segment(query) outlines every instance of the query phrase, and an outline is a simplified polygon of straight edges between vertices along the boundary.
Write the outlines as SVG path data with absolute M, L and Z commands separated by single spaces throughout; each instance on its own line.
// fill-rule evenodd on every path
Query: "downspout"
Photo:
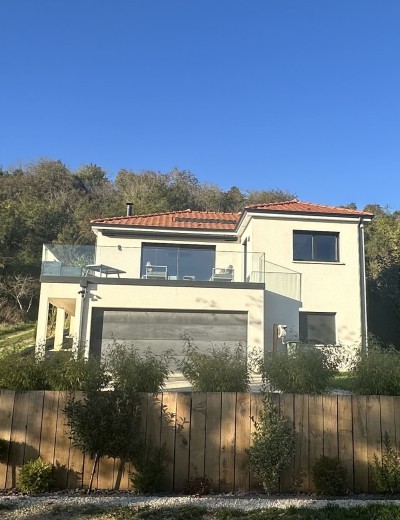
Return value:
M 366 288 L 366 276 L 365 259 L 364 236 L 364 224 L 363 219 L 361 216 L 358 227 L 359 239 L 359 253 L 360 275 L 360 286 L 361 308 L 361 345 L 363 353 L 368 351 L 367 323 L 367 311 Z

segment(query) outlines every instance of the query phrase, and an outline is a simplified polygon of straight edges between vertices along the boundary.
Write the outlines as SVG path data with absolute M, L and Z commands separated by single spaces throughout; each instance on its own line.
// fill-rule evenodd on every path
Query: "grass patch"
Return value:
M 355 387 L 355 379 L 354 375 L 350 372 L 339 372 L 333 376 L 332 381 L 330 385 L 332 389 L 337 389 L 349 391 L 353 392 Z
M 10 348 L 16 348 L 21 347 L 21 348 L 34 343 L 35 341 L 34 333 L 35 329 L 35 322 L 23 322 L 13 325 L 0 325 L 0 349 L 6 350 Z
M 234 520 L 238 519 L 247 520 L 353 520 L 400 520 L 400 506 L 392 505 L 370 504 L 371 505 L 346 508 L 341 508 L 335 505 L 330 506 L 320 509 L 298 508 L 291 507 L 287 509 L 270 508 L 270 509 L 247 511 L 247 512 L 229 508 L 221 508 L 212 510 L 201 507 L 189 506 L 170 508 L 151 509 L 151 508 L 124 507 L 108 511 L 109 518 L 116 520 L 211 520 Z

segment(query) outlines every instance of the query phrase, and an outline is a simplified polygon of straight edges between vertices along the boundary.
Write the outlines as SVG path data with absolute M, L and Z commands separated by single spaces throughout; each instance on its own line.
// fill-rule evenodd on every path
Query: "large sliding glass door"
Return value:
M 212 270 L 215 265 L 215 247 L 205 246 L 194 246 L 163 244 L 147 244 L 142 244 L 141 273 L 142 278 L 146 276 L 146 266 L 155 266 L 166 267 L 167 275 L 167 279 L 181 279 L 206 281 L 210 279 L 212 275 Z

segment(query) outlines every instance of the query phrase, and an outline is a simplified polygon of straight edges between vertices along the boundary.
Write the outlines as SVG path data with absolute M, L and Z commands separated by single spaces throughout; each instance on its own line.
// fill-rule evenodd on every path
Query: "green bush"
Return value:
M 89 385 L 99 388 L 104 387 L 104 382 L 109 382 L 105 372 L 105 366 L 97 359 L 85 359 L 83 355 L 76 357 L 71 352 L 59 352 L 51 357 L 42 361 L 46 384 L 51 390 L 66 391 L 77 391 L 84 390 Z
M 104 366 L 97 360 L 85 360 L 81 355 L 76 359 L 72 353 L 68 352 L 59 352 L 48 358 L 37 358 L 33 353 L 27 355 L 16 351 L 12 351 L 1 358 L 0 369 L 0 388 L 15 390 L 56 390 L 60 391 L 73 390 L 83 390 L 88 381 L 91 385 L 95 380 L 100 380 L 104 378 Z
M 144 353 L 140 353 L 138 349 L 114 342 L 106 358 L 106 365 L 107 369 L 111 375 L 112 380 L 119 388 L 131 392 L 158 392 L 166 382 L 170 372 L 169 368 L 172 358 L 172 351 L 168 350 L 159 355 L 155 355 L 148 348 Z
M 354 390 L 358 393 L 364 395 L 400 395 L 400 352 L 392 347 L 383 348 L 377 344 L 375 343 L 369 345 L 368 352 L 359 352 L 352 369 L 352 373 L 354 377 Z
M 51 390 L 46 380 L 45 367 L 42 362 L 35 358 L 34 354 L 25 355 L 16 351 L 11 351 L 2 357 L 0 365 L 0 388 L 14 390 Z
M 287 419 L 278 412 L 275 406 L 270 403 L 267 396 L 265 396 L 263 411 L 260 418 L 260 421 L 255 423 L 255 432 L 253 433 L 252 444 L 247 450 L 249 457 L 250 468 L 260 480 L 265 492 L 269 493 L 276 490 L 281 472 L 289 466 L 294 457 L 295 445 L 295 434 L 292 426 L 288 423 Z
M 185 358 L 179 363 L 179 368 L 184 376 L 190 383 L 195 391 L 212 392 L 245 392 L 249 390 L 250 377 L 247 365 L 247 353 L 245 348 L 239 345 L 233 350 L 225 345 L 220 347 L 212 347 L 206 352 L 200 352 L 198 348 L 192 344 L 190 339 L 186 338 L 186 343 L 183 350 Z
M 332 379 L 336 372 L 337 363 L 333 358 L 314 346 L 308 345 L 300 344 L 290 348 L 288 354 L 279 352 L 267 353 L 264 360 L 260 364 L 260 369 L 264 383 L 269 390 L 291 393 L 323 394 L 329 392 Z
M 165 451 L 164 447 L 155 447 L 151 445 L 146 445 L 134 459 L 134 469 L 129 475 L 133 490 L 139 494 L 161 491 L 165 475 Z
M 21 491 L 30 494 L 35 494 L 49 491 L 53 483 L 52 474 L 53 466 L 49 463 L 44 462 L 42 459 L 38 458 L 38 459 L 29 461 L 21 467 L 18 481 L 18 485 Z
M 399 450 L 392 446 L 389 434 L 385 431 L 381 461 L 374 452 L 373 461 L 371 465 L 372 477 L 373 482 L 378 492 L 394 494 L 400 492 L 400 455 Z
M 332 496 L 345 494 L 347 489 L 347 473 L 346 468 L 344 468 L 338 458 L 333 458 L 321 455 L 323 456 L 318 458 L 313 467 L 312 473 L 312 477 L 317 493 L 323 495 L 330 495 Z

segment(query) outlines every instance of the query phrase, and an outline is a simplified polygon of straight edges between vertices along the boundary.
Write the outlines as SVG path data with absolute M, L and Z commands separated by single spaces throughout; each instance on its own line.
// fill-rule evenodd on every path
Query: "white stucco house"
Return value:
M 245 208 L 241 213 L 208 212 L 187 210 L 147 215 L 132 215 L 132 206 L 128 205 L 127 216 L 94 220 L 91 224 L 96 238 L 95 246 L 44 245 L 43 252 L 40 299 L 37 333 L 37 350 L 43 349 L 46 340 L 49 306 L 55 307 L 57 313 L 54 349 L 62 348 L 66 316 L 70 317 L 69 335 L 73 337 L 76 344 L 84 345 L 88 356 L 104 354 L 114 340 L 133 344 L 140 349 L 149 347 L 156 353 L 171 347 L 178 353 L 182 345 L 181 334 L 188 334 L 199 348 L 208 348 L 211 344 L 244 345 L 260 354 L 282 346 L 282 339 L 277 338 L 279 325 L 286 325 L 286 340 L 301 340 L 324 345 L 344 345 L 365 348 L 367 331 L 363 228 L 374 216 L 362 211 L 290 200 L 285 202 L 258 205 Z

